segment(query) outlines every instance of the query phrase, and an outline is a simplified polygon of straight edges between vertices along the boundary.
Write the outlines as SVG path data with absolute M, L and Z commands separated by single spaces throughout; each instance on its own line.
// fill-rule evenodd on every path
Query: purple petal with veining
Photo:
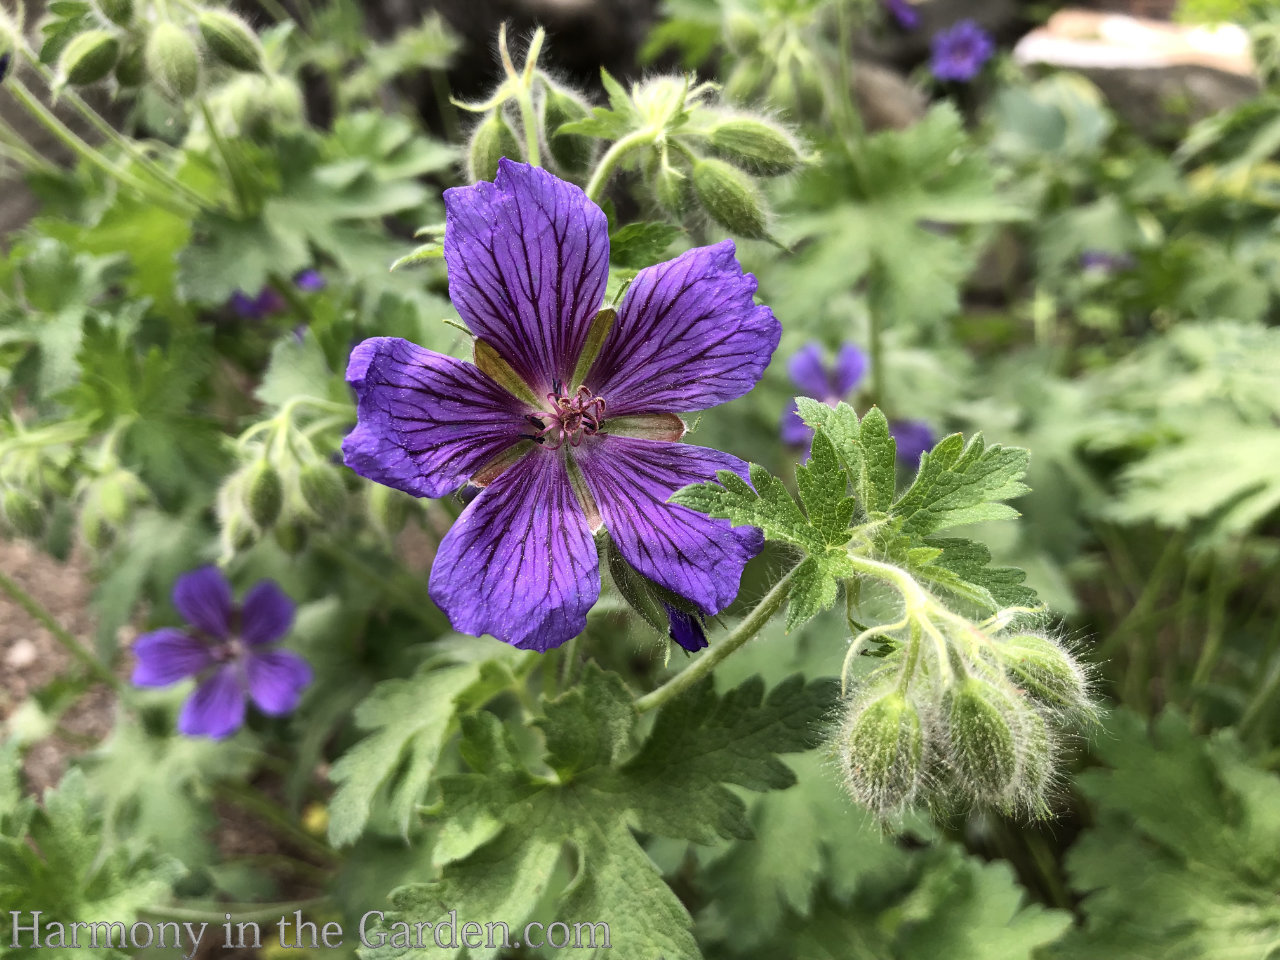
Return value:
M 586 614 L 598 597 L 600 586 L 597 551 L 584 512 L 574 495 L 563 460 L 568 448 L 555 451 L 536 449 L 508 469 L 467 506 L 442 541 L 430 574 L 429 595 L 446 612 L 455 630 L 474 635 L 489 634 L 520 648 L 544 651 L 566 642 L 586 628 Z
M 254 585 L 245 596 L 242 606 L 240 637 L 248 646 L 257 646 L 272 643 L 283 638 L 289 631 L 293 623 L 296 607 L 292 599 L 283 592 L 277 583 L 271 580 L 263 580 Z
M 608 416 L 701 410 L 732 400 L 748 392 L 758 381 L 778 344 L 781 328 L 769 307 L 755 305 L 756 277 L 742 272 L 732 240 L 691 250 L 670 261 L 640 271 L 624 296 L 616 321 L 586 381 L 594 393 L 606 399 Z
M 297 705 L 303 691 L 312 681 L 312 669 L 305 659 L 290 651 L 282 649 L 250 654 L 244 664 L 249 693 L 257 707 L 264 713 L 275 716 L 291 712 Z
M 152 687 L 163 687 L 197 674 L 214 663 L 209 646 L 179 629 L 165 628 L 143 635 L 134 642 L 133 651 L 137 660 L 132 676 L 132 683 L 137 686 Z
M 540 396 L 552 390 L 554 380 L 569 381 L 584 343 L 589 325 L 601 306 L 608 272 L 608 228 L 604 213 L 576 186 L 558 179 L 542 169 L 502 159 L 495 181 L 445 190 L 446 228 L 444 243 L 451 301 L 474 333 L 491 344 Z
M 746 478 L 748 465 L 731 455 L 698 446 L 604 435 L 576 450 L 576 458 L 606 526 L 624 559 L 641 573 L 694 604 L 708 616 L 722 611 L 737 595 L 744 565 L 763 547 L 761 531 L 751 527 L 732 527 L 729 523 L 665 501 L 675 491 L 693 482 L 714 480 L 717 470 L 728 469 Z
M 530 430 L 523 405 L 476 367 L 397 338 L 373 338 L 360 343 L 352 352 L 347 373 L 358 399 L 358 426 L 343 442 L 344 462 L 359 475 L 421 497 L 440 497 L 454 491 L 488 461 Z
M 214 566 L 207 566 L 189 572 L 179 577 L 174 586 L 172 597 L 175 608 L 189 623 L 215 638 L 224 639 L 228 636 L 230 620 L 233 608 L 233 599 L 230 584 L 221 570 Z

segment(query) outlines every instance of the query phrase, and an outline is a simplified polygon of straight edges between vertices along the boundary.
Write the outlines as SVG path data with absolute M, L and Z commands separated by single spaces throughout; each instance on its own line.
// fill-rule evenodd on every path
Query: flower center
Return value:
M 216 643 L 211 651 L 214 659 L 217 663 L 223 664 L 240 659 L 245 652 L 244 643 L 237 637 L 233 636 L 225 640 Z
M 555 381 L 553 392 L 547 394 L 548 409 L 538 414 L 527 415 L 527 419 L 538 431 L 529 438 L 552 449 L 558 449 L 566 443 L 574 447 L 579 446 L 584 437 L 593 435 L 599 431 L 604 418 L 605 400 L 595 395 L 585 386 L 581 386 L 572 394 L 565 393 L 560 382 Z

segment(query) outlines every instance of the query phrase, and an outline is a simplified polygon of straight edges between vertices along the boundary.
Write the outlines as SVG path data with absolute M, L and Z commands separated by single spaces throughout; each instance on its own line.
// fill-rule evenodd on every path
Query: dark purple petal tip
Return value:
M 695 616 L 664 603 L 664 607 L 669 618 L 669 637 L 687 651 L 694 652 L 709 646 L 701 621 Z

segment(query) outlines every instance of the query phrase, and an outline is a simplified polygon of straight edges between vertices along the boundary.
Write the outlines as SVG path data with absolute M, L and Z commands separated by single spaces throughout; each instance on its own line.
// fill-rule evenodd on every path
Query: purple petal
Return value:
M 294 278 L 294 283 L 297 289 L 304 292 L 317 292 L 323 290 L 327 285 L 327 281 L 318 271 L 308 268 L 298 273 Z
M 869 365 L 869 357 L 855 344 L 844 344 L 838 353 L 832 372 L 832 383 L 834 390 L 833 399 L 844 399 L 854 390 L 864 377 Z
M 245 596 L 241 609 L 240 637 L 248 646 L 258 646 L 274 642 L 284 637 L 289 631 L 293 623 L 295 612 L 295 604 L 273 580 L 263 580 L 254 585 Z
M 669 621 L 669 637 L 687 651 L 694 652 L 709 646 L 701 623 L 697 617 L 664 603 L 665 608 Z
M 801 418 L 798 412 L 797 403 L 793 400 L 783 415 L 780 422 L 780 435 L 784 444 L 795 447 L 808 447 L 812 440 L 814 432 Z
M 920 16 L 914 5 L 906 0 L 884 0 L 884 4 L 903 30 L 913 30 L 919 26 Z
M 803 395 L 816 399 L 825 400 L 832 396 L 833 385 L 825 366 L 822 346 L 815 342 L 811 342 L 792 355 L 787 364 L 788 373 L 794 385 Z
M 233 312 L 243 319 L 262 319 L 259 311 L 256 298 L 250 296 L 242 291 L 237 290 L 229 299 L 228 304 Z
M 640 271 L 626 293 L 616 321 L 595 364 L 586 378 L 596 394 L 606 399 L 608 416 L 700 410 L 741 397 L 757 383 L 779 342 L 781 327 L 769 307 L 754 305 L 755 277 L 742 272 L 731 240 L 691 250 L 670 261 Z
M 233 609 L 233 599 L 230 585 L 222 571 L 214 566 L 207 566 L 181 575 L 174 585 L 172 597 L 175 608 L 189 623 L 215 638 L 224 639 L 228 637 L 230 620 Z
M 899 420 L 891 423 L 889 428 L 897 446 L 897 459 L 906 466 L 917 466 L 924 452 L 931 449 L 936 441 L 934 431 L 928 423 L 918 420 Z
M 957 22 L 953 27 L 936 34 L 933 38 L 931 68 L 937 79 L 965 82 L 974 78 L 994 52 L 995 46 L 991 37 L 972 18 Z
M 536 449 L 508 469 L 467 506 L 442 541 L 430 574 L 429 594 L 445 612 L 456 630 L 477 636 L 488 633 L 517 647 L 544 651 L 566 642 L 586 628 L 586 614 L 598 597 L 600 584 L 597 550 L 583 510 L 576 499 L 560 452 Z
M 666 501 L 673 492 L 690 483 L 715 479 L 715 471 L 727 468 L 746 478 L 747 464 L 730 455 L 697 446 L 616 436 L 604 436 L 579 448 L 576 458 L 606 526 L 624 559 L 644 575 L 696 605 L 706 615 L 718 613 L 736 598 L 744 565 L 760 551 L 763 541 L 761 532 L 751 527 L 738 527 Z
M 207 645 L 180 630 L 165 628 L 140 636 L 134 644 L 133 650 L 137 660 L 132 677 L 133 685 L 148 687 L 163 687 L 197 674 L 215 662 Z
M 249 693 L 254 702 L 263 713 L 274 716 L 290 713 L 297 705 L 303 691 L 312 681 L 312 670 L 307 661 L 295 653 L 284 650 L 273 650 L 268 652 L 254 653 L 246 658 L 245 669 Z
M 237 730 L 243 723 L 245 711 L 245 696 L 235 666 L 228 665 L 220 668 L 201 683 L 186 701 L 179 716 L 178 728 L 181 733 L 191 736 L 206 736 L 216 739 L 224 738 Z
M 266 286 L 260 292 L 255 301 L 255 306 L 258 317 L 267 317 L 284 311 L 288 306 L 282 294 L 270 286 Z
M 451 301 L 474 333 L 491 344 L 540 397 L 553 389 L 554 380 L 568 382 L 581 352 L 590 323 L 600 308 L 607 278 L 608 238 L 606 215 L 577 186 L 561 181 L 542 169 L 502 159 L 494 182 L 445 190 L 446 222 L 444 245 Z
M 472 365 L 395 338 L 373 338 L 360 343 L 352 352 L 346 376 L 357 396 L 357 427 L 343 442 L 344 463 L 360 475 L 420 497 L 441 497 L 457 489 L 479 468 L 530 430 L 521 403 Z

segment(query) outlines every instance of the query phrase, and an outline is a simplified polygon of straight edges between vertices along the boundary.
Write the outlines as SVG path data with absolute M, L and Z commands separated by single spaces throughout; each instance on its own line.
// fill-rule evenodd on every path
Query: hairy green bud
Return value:
M 1046 796 L 1053 781 L 1057 751 L 1051 737 L 1049 727 L 1044 718 L 1028 705 L 1019 714 L 1022 748 L 1021 765 L 1017 788 L 1018 802 L 1034 815 L 1044 815 L 1049 811 Z
M 283 486 L 279 472 L 266 459 L 262 459 L 249 468 L 246 476 L 244 490 L 244 503 L 250 518 L 259 528 L 266 529 L 275 524 L 280 515 L 283 502 Z
M 791 172 L 803 163 L 796 141 L 784 130 L 757 118 L 739 117 L 725 120 L 713 125 L 708 132 L 708 141 L 716 152 L 738 165 L 767 176 L 775 176 Z
M 133 88 L 141 85 L 146 77 L 144 50 L 140 43 L 129 43 L 125 47 L 115 67 L 115 80 L 123 87 Z
M 346 498 L 346 489 L 337 470 L 327 464 L 318 462 L 305 465 L 299 473 L 299 491 L 306 506 L 318 516 L 325 519 L 331 518 L 341 510 Z
M 469 175 L 472 182 L 491 181 L 496 177 L 499 160 L 505 157 L 514 160 L 523 160 L 516 136 L 500 110 L 488 115 L 475 129 L 468 150 Z
M 725 37 L 731 49 L 740 54 L 749 54 L 757 50 L 761 41 L 761 34 L 756 18 L 742 11 L 732 11 L 725 16 Z
M 386 536 L 392 537 L 398 534 L 406 525 L 410 511 L 414 507 L 415 498 L 403 492 L 381 484 L 370 484 L 367 489 L 367 504 L 370 518 L 376 528 Z
M 104 17 L 119 26 L 126 27 L 130 24 L 133 18 L 134 10 L 133 0 L 96 0 L 97 7 Z
M 1020 765 L 1017 706 L 1006 693 L 985 680 L 969 678 L 960 682 L 950 693 L 947 713 L 950 738 L 951 762 L 961 782 L 977 799 L 987 802 L 1005 802 L 1014 788 Z
M 767 218 L 764 198 L 750 177 L 730 164 L 714 158 L 699 158 L 694 162 L 692 178 L 694 191 L 701 206 L 714 221 L 727 229 L 745 237 L 759 239 L 767 237 Z
M 554 161 L 563 171 L 577 173 L 584 172 L 590 165 L 595 155 L 595 143 L 592 138 L 577 134 L 557 132 L 562 125 L 585 118 L 588 114 L 587 106 L 574 97 L 557 88 L 548 88 L 544 104 L 544 123 L 549 151 Z
M 652 176 L 653 187 L 656 199 L 662 208 L 677 218 L 682 217 L 689 212 L 694 203 L 691 178 L 688 172 L 664 163 L 657 163 Z
M 7 523 L 18 535 L 29 538 L 39 537 L 44 531 L 46 520 L 45 511 L 37 498 L 26 490 L 11 487 L 5 490 L 0 498 L 0 508 Z
M 296 555 L 304 549 L 309 539 L 309 530 L 305 524 L 295 519 L 290 519 L 275 526 L 272 532 L 279 546 L 287 553 L 291 555 Z
M 196 41 L 186 30 L 171 22 L 162 22 L 155 25 L 147 40 L 145 51 L 145 61 L 148 74 L 166 95 L 177 101 L 192 98 L 198 90 L 200 78 L 200 59 Z
M 222 528 L 222 538 L 225 550 L 231 554 L 237 553 L 250 549 L 256 542 L 258 538 L 258 530 L 242 512 L 232 512 L 225 518 Z
M 864 701 L 854 709 L 846 726 L 841 760 L 847 787 L 854 798 L 884 817 L 909 804 L 920 786 L 924 740 L 921 718 L 915 706 L 900 692 L 892 690 L 881 695 Z
M 120 52 L 120 42 L 117 36 L 109 30 L 93 29 L 76 35 L 69 41 L 59 57 L 58 66 L 60 74 L 66 83 L 75 86 L 89 85 L 103 79 L 116 65 Z
M 1033 634 L 1022 634 L 1000 641 L 994 649 L 1010 680 L 1039 702 L 1051 708 L 1073 714 L 1086 714 L 1092 712 L 1086 676 L 1078 664 L 1061 648 L 1048 638 Z
M 206 47 L 213 57 L 236 70 L 253 73 L 262 71 L 264 57 L 261 44 L 255 32 L 240 18 L 223 10 L 207 9 L 201 11 L 197 18 L 197 26 Z

